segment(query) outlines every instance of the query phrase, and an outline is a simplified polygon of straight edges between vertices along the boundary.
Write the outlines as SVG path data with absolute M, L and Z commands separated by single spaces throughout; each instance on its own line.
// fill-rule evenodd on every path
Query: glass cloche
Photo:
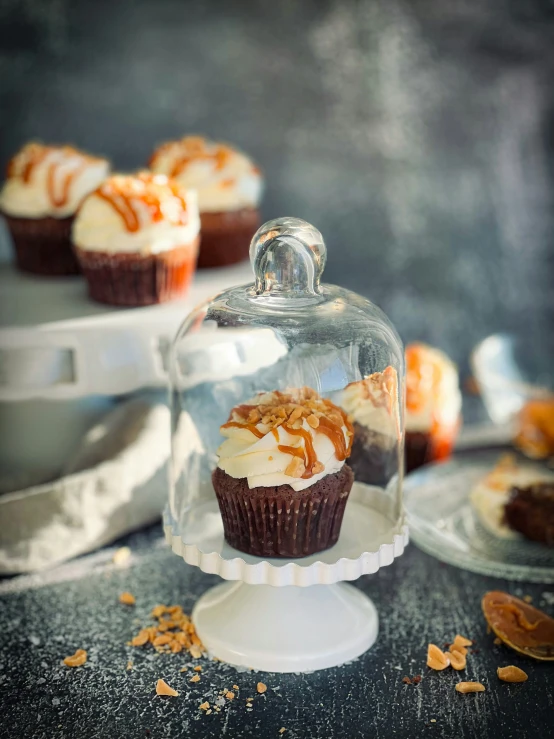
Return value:
M 319 230 L 296 218 L 282 218 L 267 222 L 254 236 L 249 250 L 256 282 L 227 290 L 200 306 L 187 318 L 176 336 L 170 356 L 172 423 L 172 454 L 170 474 L 170 512 L 185 545 L 254 563 L 257 558 L 298 560 L 298 564 L 358 557 L 365 552 L 375 552 L 402 528 L 404 358 L 402 344 L 393 326 L 379 308 L 353 292 L 319 282 L 326 262 L 326 248 Z

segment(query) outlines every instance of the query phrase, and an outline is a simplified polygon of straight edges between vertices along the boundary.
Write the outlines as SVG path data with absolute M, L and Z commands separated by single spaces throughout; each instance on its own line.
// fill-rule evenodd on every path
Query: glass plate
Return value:
M 425 467 L 408 476 L 404 481 L 405 502 L 411 539 L 424 551 L 445 562 L 477 573 L 510 579 L 544 583 L 554 583 L 554 550 L 522 539 L 514 540 L 502 540 L 492 535 L 475 520 L 469 500 L 469 494 L 474 484 L 493 468 L 501 455 L 499 451 L 489 452 L 474 451 L 444 463 Z

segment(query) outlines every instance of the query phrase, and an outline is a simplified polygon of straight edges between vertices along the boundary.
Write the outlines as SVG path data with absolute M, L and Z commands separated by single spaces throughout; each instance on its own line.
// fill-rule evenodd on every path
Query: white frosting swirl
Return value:
M 164 175 L 142 175 L 136 176 L 116 175 L 108 179 L 102 188 L 108 188 L 113 184 L 117 191 L 112 204 L 97 191 L 88 196 L 79 211 L 73 226 L 73 243 L 79 248 L 85 250 L 112 253 L 158 254 L 179 247 L 189 246 L 193 249 L 197 249 L 196 239 L 201 229 L 195 192 L 180 190 L 178 197 L 175 193 L 175 186 L 170 184 Z M 129 230 L 124 219 L 114 205 L 121 207 L 128 213 L 130 207 L 139 227 L 134 230 Z M 161 212 L 161 217 L 156 217 L 156 208 Z
M 257 207 L 261 199 L 263 190 L 263 179 L 259 170 L 245 154 L 225 144 L 210 141 L 198 136 L 190 136 L 177 141 L 165 143 L 155 151 L 150 161 L 150 169 L 155 172 L 165 174 L 175 179 L 184 187 L 197 190 L 199 208 L 200 212 L 225 212 Z
M 368 429 L 390 438 L 391 442 L 400 438 L 398 387 L 398 382 L 396 370 L 390 366 L 382 372 L 377 372 L 370 375 L 363 380 L 351 383 L 336 395 L 336 401 L 355 422 Z
M 8 215 L 16 217 L 33 218 L 53 217 L 64 218 L 74 214 L 82 201 L 89 193 L 96 189 L 109 173 L 110 165 L 106 159 L 92 157 L 71 147 L 49 147 L 34 143 L 29 143 L 12 159 L 8 169 L 8 177 L 0 193 L 0 209 Z M 64 188 L 68 191 L 64 197 Z
M 462 402 L 457 369 L 453 362 L 442 351 L 423 344 L 411 344 L 406 349 L 407 368 L 406 385 L 407 390 L 405 427 L 406 431 L 427 432 L 439 427 L 455 427 L 459 422 Z
M 234 478 L 246 478 L 250 488 L 289 485 L 296 491 L 304 490 L 326 476 L 338 472 L 346 462 L 338 459 L 334 444 L 328 436 L 312 426 L 304 418 L 296 424 L 310 435 L 311 441 L 321 469 L 310 477 L 304 478 L 290 475 L 291 460 L 296 459 L 290 453 L 278 448 L 282 446 L 298 448 L 307 459 L 305 441 L 301 436 L 291 433 L 282 425 L 273 428 L 261 422 L 255 424 L 256 429 L 263 435 L 260 439 L 245 425 L 235 426 L 221 426 L 221 433 L 228 439 L 216 450 L 219 457 L 218 467 Z M 259 395 L 247 404 L 257 405 L 269 403 L 274 396 L 271 392 Z M 350 435 L 347 427 L 343 425 L 342 430 L 346 446 Z

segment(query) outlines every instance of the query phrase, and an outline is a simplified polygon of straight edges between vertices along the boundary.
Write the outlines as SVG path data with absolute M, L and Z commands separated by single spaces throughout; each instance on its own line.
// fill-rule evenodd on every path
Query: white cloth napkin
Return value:
M 104 545 L 124 534 L 156 520 L 159 516 L 167 497 L 167 463 L 170 452 L 170 415 L 166 404 L 141 397 L 120 404 L 87 433 L 77 454 L 65 467 L 62 477 L 53 482 L 0 496 L 0 574 L 11 574 L 43 569 Z

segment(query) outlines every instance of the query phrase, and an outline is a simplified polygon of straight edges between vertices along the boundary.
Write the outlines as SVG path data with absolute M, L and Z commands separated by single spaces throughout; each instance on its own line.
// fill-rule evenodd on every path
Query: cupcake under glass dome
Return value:
M 253 237 L 250 253 L 256 282 L 227 290 L 196 309 L 183 324 L 173 344 L 170 362 L 172 409 L 172 450 L 169 516 L 184 545 L 203 555 L 255 564 L 260 556 L 277 566 L 291 559 L 297 565 L 351 561 L 390 542 L 403 531 L 402 505 L 404 361 L 402 344 L 386 316 L 368 300 L 341 288 L 319 283 L 326 261 L 326 247 L 319 231 L 300 219 L 284 218 L 265 223 Z

